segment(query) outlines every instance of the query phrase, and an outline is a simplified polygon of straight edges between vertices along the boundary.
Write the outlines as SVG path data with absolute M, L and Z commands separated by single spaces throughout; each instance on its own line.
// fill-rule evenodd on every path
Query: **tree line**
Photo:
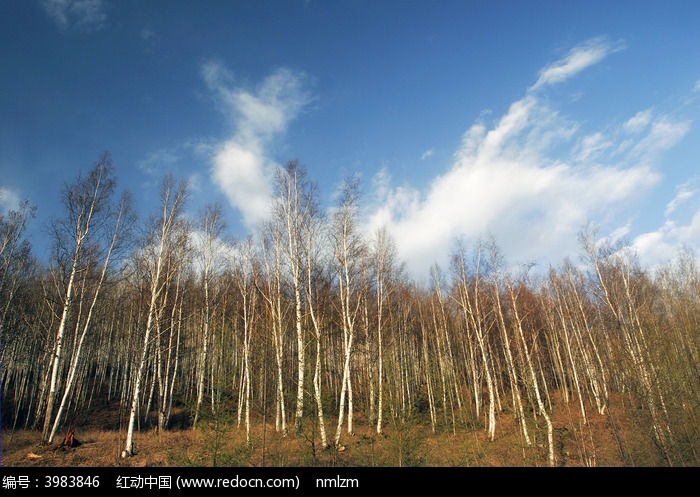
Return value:
M 313 429 L 323 447 L 339 448 L 358 420 L 381 434 L 389 422 L 403 422 L 419 415 L 434 432 L 483 428 L 491 441 L 508 420 L 516 425 L 523 447 L 544 447 L 548 464 L 558 464 L 552 413 L 563 406 L 575 410 L 583 434 L 591 416 L 605 416 L 616 431 L 611 405 L 627 406 L 644 436 L 652 440 L 660 458 L 671 466 L 698 464 L 700 281 L 693 253 L 685 250 L 670 264 L 652 272 L 640 266 L 628 249 L 599 242 L 589 229 L 580 236 L 582 263 L 565 262 L 543 274 L 509 268 L 493 241 L 480 241 L 469 247 L 456 240 L 449 267 L 431 267 L 430 283 L 419 285 L 404 272 L 394 241 L 384 228 L 365 235 L 360 226 L 360 188 L 356 179 L 346 180 L 334 206 L 324 211 L 319 205 L 316 187 L 296 160 L 276 170 L 270 218 L 245 240 L 228 241 L 221 206 L 209 205 L 197 216 L 186 216 L 187 185 L 167 175 L 161 183 L 159 209 L 140 222 L 133 213 L 129 194 L 118 190 L 109 154 L 102 155 L 90 171 L 62 189 L 63 212 L 52 223 L 53 256 L 46 266 L 35 261 L 23 232 L 35 212 L 28 201 L 0 218 L 0 373 L 3 429 L 30 428 L 40 430 L 44 443 L 51 443 L 62 428 L 92 409 L 118 404 L 124 458 L 134 454 L 133 432 L 148 426 L 173 429 L 175 409 L 185 407 L 187 428 L 227 412 L 251 442 L 251 424 L 269 420 L 281 436 L 299 436 Z M 593 437 L 579 436 L 578 445 L 582 460 L 595 465 Z M 633 456 L 620 438 L 616 439 L 624 462 L 634 464 Z

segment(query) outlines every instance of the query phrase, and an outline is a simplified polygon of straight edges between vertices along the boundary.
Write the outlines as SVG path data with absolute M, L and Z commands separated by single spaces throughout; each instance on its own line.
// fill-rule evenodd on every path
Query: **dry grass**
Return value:
M 262 423 L 256 425 L 251 434 L 251 445 L 246 444 L 245 431 L 234 424 L 203 422 L 196 430 L 186 429 L 161 432 L 145 431 L 134 435 L 136 456 L 124 460 L 120 456 L 126 432 L 87 426 L 76 427 L 75 436 L 82 444 L 74 448 L 60 448 L 57 443 L 47 447 L 40 444 L 40 434 L 33 430 L 4 431 L 2 435 L 3 466 L 128 466 L 146 467 L 169 466 L 293 466 L 440 466 L 545 466 L 547 462 L 546 430 L 542 420 L 527 419 L 533 444 L 529 447 L 525 445 L 518 426 L 510 415 L 500 414 L 498 421 L 496 440 L 489 442 L 483 429 L 458 428 L 455 432 L 442 428 L 433 434 L 429 425 L 416 422 L 402 424 L 387 424 L 385 432 L 379 435 L 358 417 L 354 435 L 343 434 L 341 442 L 344 450 L 322 449 L 309 420 L 302 435 L 284 437 L 268 424 L 263 435 Z M 588 424 L 583 424 L 574 402 L 559 407 L 553 416 L 556 462 L 563 466 L 619 466 L 628 465 L 647 466 L 664 465 L 646 431 L 646 427 L 622 409 L 613 410 L 613 424 L 610 416 L 588 412 Z M 327 426 L 334 427 L 333 420 L 327 420 Z

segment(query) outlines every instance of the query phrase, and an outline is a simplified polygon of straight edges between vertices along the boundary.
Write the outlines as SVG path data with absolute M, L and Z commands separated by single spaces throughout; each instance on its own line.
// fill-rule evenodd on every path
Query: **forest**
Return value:
M 361 188 L 357 178 L 346 179 L 332 207 L 322 210 L 315 184 L 296 160 L 276 170 L 269 219 L 252 235 L 237 241 L 228 236 L 222 207 L 212 203 L 196 216 L 187 214 L 188 185 L 168 175 L 162 179 L 159 209 L 143 220 L 134 214 L 129 193 L 120 189 L 108 152 L 87 172 L 58 192 L 65 210 L 57 213 L 51 228 L 52 259 L 44 264 L 35 259 L 25 230 L 35 214 L 30 199 L 0 217 L 0 370 L 4 464 L 20 432 L 34 436 L 39 447 L 57 446 L 69 428 L 81 429 L 103 419 L 101 430 L 110 432 L 114 464 L 127 464 L 148 450 L 143 438 L 200 432 L 217 456 L 186 461 L 203 465 L 230 464 L 444 464 L 425 449 L 432 439 L 435 453 L 477 443 L 480 455 L 506 441 L 514 455 L 509 465 L 561 465 L 696 466 L 700 463 L 700 277 L 691 248 L 659 268 L 642 268 L 629 248 L 599 240 L 593 228 L 581 227 L 579 257 L 545 269 L 510 265 L 489 238 L 468 245 L 455 239 L 448 267 L 431 266 L 429 284 L 414 282 L 399 259 L 396 245 L 386 229 L 364 234 L 361 224 Z M 295 459 L 275 459 L 275 442 L 293 441 L 311 456 Z M 356 454 L 375 441 L 388 453 L 369 462 Z M 498 465 L 503 460 L 476 457 L 449 464 Z

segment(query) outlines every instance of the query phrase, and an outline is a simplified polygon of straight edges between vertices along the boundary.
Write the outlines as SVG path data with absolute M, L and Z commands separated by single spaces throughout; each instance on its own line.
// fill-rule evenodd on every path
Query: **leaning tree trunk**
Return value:
M 112 252 L 116 244 L 123 211 L 123 204 L 117 219 L 116 224 L 112 239 L 103 264 L 99 280 L 96 287 L 90 307 L 88 311 L 81 335 L 73 355 L 60 406 L 55 418 L 51 432 L 48 439 L 48 443 L 51 443 L 56 434 L 58 428 L 60 424 L 62 416 L 73 386 L 75 375 L 81 355 L 83 344 L 90 326 L 91 320 L 103 283 L 105 279 Z
M 78 243 L 76 250 L 66 291 L 66 296 L 63 308 L 61 319 L 56 335 L 56 340 L 53 347 L 53 352 L 51 362 L 51 370 L 49 388 L 44 419 L 43 433 L 42 440 L 47 444 L 50 440 L 50 428 L 58 381 L 58 374 L 60 366 L 66 323 L 68 319 L 68 314 L 72 304 L 74 279 L 77 272 L 78 257 L 80 250 Z
M 554 453 L 553 436 L 553 426 L 543 401 L 538 384 L 537 376 L 532 361 L 531 353 L 527 344 L 522 327 L 522 322 L 518 312 L 517 304 L 515 294 L 513 288 L 509 286 L 509 291 L 513 310 L 518 332 L 518 336 L 522 347 L 533 390 L 534 390 L 539 412 L 545 420 L 547 427 L 548 449 L 548 461 L 550 466 L 555 466 L 556 462 Z

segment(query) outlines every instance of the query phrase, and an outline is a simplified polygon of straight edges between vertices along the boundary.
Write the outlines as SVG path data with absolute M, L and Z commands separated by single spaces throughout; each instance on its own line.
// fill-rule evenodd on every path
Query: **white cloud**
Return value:
M 386 167 L 381 169 L 374 175 L 372 179 L 372 187 L 375 197 L 381 199 L 385 198 L 390 192 L 391 182 L 391 176 Z
M 605 239 L 607 241 L 612 245 L 614 245 L 618 242 L 622 241 L 630 234 L 631 230 L 631 225 L 632 224 L 628 223 L 612 231 Z
M 425 160 L 432 156 L 434 154 L 434 150 L 432 148 L 427 150 L 421 155 L 421 160 Z
M 648 110 L 641 111 L 636 114 L 626 122 L 623 126 L 624 130 L 630 133 L 637 133 L 641 132 L 648 126 L 651 121 L 652 117 L 652 113 L 651 109 L 646 109 Z
M 696 93 L 700 92 L 700 80 L 697 80 L 693 88 L 693 92 Z
M 668 203 L 665 210 L 664 215 L 667 218 L 675 212 L 680 205 L 688 201 L 694 197 L 698 190 L 691 189 L 689 181 L 677 188 L 677 193 L 675 197 Z
M 107 18 L 106 9 L 106 3 L 102 0 L 44 0 L 42 4 L 45 11 L 57 25 L 61 29 L 67 29 L 74 28 L 87 31 L 97 30 L 104 26 Z
M 8 187 L 4 186 L 0 186 L 0 213 L 6 212 L 10 210 L 16 210 L 19 206 L 20 202 L 20 198 L 18 193 Z
M 634 238 L 630 247 L 645 267 L 659 267 L 674 259 L 682 247 L 700 247 L 700 199 L 697 188 L 698 178 L 696 177 L 678 186 L 676 193 L 672 200 L 668 202 L 664 213 L 665 221 L 658 229 L 643 233 Z
M 659 153 L 672 147 L 686 135 L 690 128 L 690 121 L 675 121 L 671 118 L 667 116 L 662 116 L 651 124 L 649 133 L 638 143 L 633 148 L 631 152 L 633 156 L 642 159 L 653 160 Z
M 212 174 L 212 180 L 224 191 L 232 206 L 236 207 L 241 211 L 245 225 L 252 226 L 264 219 L 269 214 L 271 189 L 270 172 L 269 162 L 260 149 L 250 144 L 241 144 L 234 140 L 230 140 L 225 143 L 214 156 Z
M 655 118 L 646 111 L 636 114 L 632 119 L 580 137 L 582 126 L 562 116 L 535 93 L 528 91 L 525 97 L 513 103 L 504 115 L 491 124 L 479 120 L 468 129 L 448 171 L 434 179 L 426 191 L 404 186 L 391 188 L 385 176 L 375 193 L 377 200 L 366 220 L 366 232 L 372 232 L 383 224 L 394 237 L 401 256 L 415 276 L 425 276 L 432 263 L 446 264 L 455 239 L 461 238 L 468 242 L 492 235 L 509 261 L 516 264 L 525 262 L 556 263 L 579 252 L 578 233 L 591 220 L 611 224 L 661 180 L 661 175 L 651 166 L 658 153 L 678 142 L 688 131 L 689 123 L 676 121 L 664 115 Z M 611 49 L 599 43 L 587 46 L 587 56 L 583 57 L 581 48 L 575 49 L 565 60 L 541 72 L 540 85 L 567 77 L 598 60 Z M 630 226 L 623 226 L 608 236 L 618 238 L 630 233 Z M 684 232 L 676 234 L 677 238 L 693 238 Z M 636 133 L 630 136 L 630 128 Z
M 269 149 L 274 138 L 284 133 L 290 123 L 311 100 L 305 88 L 306 78 L 303 74 L 284 68 L 275 71 L 263 80 L 256 89 L 250 90 L 235 85 L 232 75 L 221 62 L 209 61 L 202 66 L 202 75 L 209 88 L 216 96 L 216 100 L 222 113 L 231 119 L 234 130 L 232 136 L 217 146 L 213 154 L 211 177 L 226 195 L 231 205 L 240 210 L 246 225 L 252 226 L 264 219 L 269 214 L 272 173 L 277 164 L 270 156 Z
M 532 89 L 536 89 L 545 86 L 562 82 L 566 80 L 590 66 L 599 62 L 609 54 L 623 48 L 622 43 L 612 44 L 604 38 L 594 38 L 572 48 L 567 55 L 561 59 L 547 66 L 540 71 L 539 76 Z
M 576 161 L 585 162 L 592 160 L 594 160 L 611 147 L 612 143 L 606 139 L 604 134 L 600 132 L 596 132 L 584 137 L 579 144 L 576 154 Z
M 638 235 L 633 241 L 631 247 L 638 256 L 642 264 L 646 267 L 657 267 L 670 261 L 676 256 L 682 247 L 700 247 L 700 208 L 695 211 L 688 224 L 679 224 L 669 219 L 657 230 Z

